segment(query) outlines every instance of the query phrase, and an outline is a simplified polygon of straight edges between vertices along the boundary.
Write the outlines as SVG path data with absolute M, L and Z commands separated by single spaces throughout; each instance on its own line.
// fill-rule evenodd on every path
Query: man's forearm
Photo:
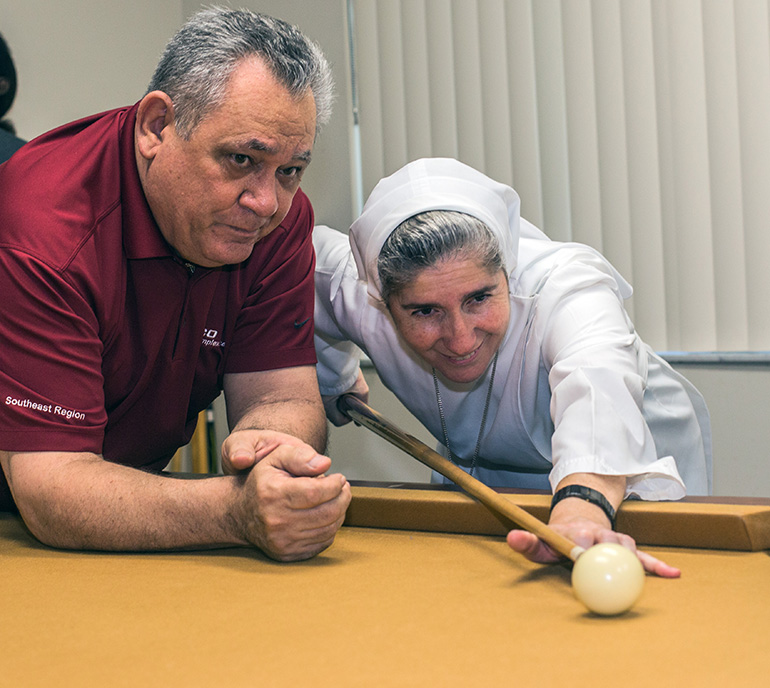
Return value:
M 20 513 L 33 534 L 44 543 L 57 547 L 76 549 L 119 550 L 166 550 L 204 548 L 248 544 L 238 531 L 237 522 L 231 515 L 239 488 L 239 478 L 223 477 L 195 480 L 177 479 L 107 462 L 92 454 L 61 454 L 47 452 L 11 455 L 4 453 L 2 463 Z
M 310 445 L 320 453 L 325 453 L 327 446 L 327 425 L 322 403 L 313 401 L 292 399 L 284 401 L 276 401 L 272 403 L 263 403 L 247 411 L 237 422 L 232 431 L 247 430 L 271 430 L 284 433 L 296 437 Z
M 326 452 L 327 426 L 325 414 L 318 387 L 314 366 L 301 366 L 292 368 L 226 375 L 224 379 L 224 391 L 227 404 L 228 419 L 232 430 L 271 430 L 294 436 L 305 442 L 321 453 Z

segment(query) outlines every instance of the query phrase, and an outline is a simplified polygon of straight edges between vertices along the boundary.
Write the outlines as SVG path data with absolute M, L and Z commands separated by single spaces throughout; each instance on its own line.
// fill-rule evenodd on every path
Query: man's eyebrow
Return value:
M 255 139 L 249 139 L 247 140 L 241 140 L 240 142 L 236 142 L 236 145 L 241 145 L 250 149 L 262 152 L 273 153 L 275 152 L 275 149 L 262 141 Z
M 277 151 L 275 148 L 257 139 L 251 139 L 244 144 L 249 148 L 261 152 L 265 152 L 269 154 L 273 154 Z M 311 160 L 312 154 L 311 150 L 307 150 L 292 156 L 292 159 L 301 161 L 309 164 Z

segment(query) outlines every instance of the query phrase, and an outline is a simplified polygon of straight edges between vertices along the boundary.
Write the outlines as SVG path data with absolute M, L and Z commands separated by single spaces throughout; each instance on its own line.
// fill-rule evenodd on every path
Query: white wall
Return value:
M 177 30 L 182 18 L 182 0 L 26 0 L 0 0 L 0 29 L 10 47 L 16 66 L 19 82 L 15 102 L 9 114 L 22 138 L 29 139 L 60 124 L 100 111 L 133 103 L 142 97 L 166 41 Z
M 770 369 L 766 366 L 742 365 L 679 365 L 673 366 L 697 387 L 705 397 L 711 415 L 714 450 L 714 495 L 770 497 L 770 423 L 767 415 L 770 410 Z

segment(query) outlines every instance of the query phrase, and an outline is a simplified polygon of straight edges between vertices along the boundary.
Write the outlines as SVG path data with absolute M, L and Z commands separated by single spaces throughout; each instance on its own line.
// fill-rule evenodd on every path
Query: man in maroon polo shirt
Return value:
M 43 542 L 65 548 L 148 550 L 253 544 L 275 559 L 290 560 L 309 558 L 331 544 L 350 500 L 349 485 L 342 475 L 326 475 L 326 423 L 314 369 L 312 208 L 298 185 L 310 158 L 318 125 L 328 119 L 331 99 L 329 68 L 319 50 L 292 26 L 252 12 L 215 9 L 196 14 L 168 44 L 145 97 L 136 105 L 83 119 L 38 137 L 0 170 L 0 327 L 4 339 L 0 352 L 0 510 L 16 507 L 32 532 Z M 224 389 L 231 431 L 222 448 L 225 475 L 199 480 L 181 480 L 159 473 L 176 449 L 190 439 L 198 415 Z

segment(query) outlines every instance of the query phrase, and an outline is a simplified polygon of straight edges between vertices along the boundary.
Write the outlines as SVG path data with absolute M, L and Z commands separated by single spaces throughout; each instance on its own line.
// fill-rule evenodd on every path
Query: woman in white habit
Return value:
M 711 436 L 707 410 L 702 396 L 639 338 L 623 306 L 632 288 L 600 253 L 582 244 L 554 242 L 519 215 L 520 199 L 514 190 L 453 159 L 421 159 L 407 165 L 378 183 L 348 235 L 320 225 L 313 232 L 317 256 L 315 324 L 319 383 L 330 420 L 339 425 L 347 420 L 335 409 L 338 396 L 351 391 L 366 400 L 368 389 L 359 368 L 360 348 L 372 362 L 381 380 L 438 441 L 443 454 L 490 486 L 552 489 L 554 495 L 549 525 L 582 546 L 613 540 L 635 550 L 631 537 L 614 531 L 614 513 L 624 499 L 675 500 L 687 494 L 709 494 L 711 483 Z M 536 562 L 554 562 L 559 557 L 534 535 L 516 529 L 507 536 L 510 546 Z M 672 578 L 680 572 L 646 554 L 637 552 L 647 571 Z

